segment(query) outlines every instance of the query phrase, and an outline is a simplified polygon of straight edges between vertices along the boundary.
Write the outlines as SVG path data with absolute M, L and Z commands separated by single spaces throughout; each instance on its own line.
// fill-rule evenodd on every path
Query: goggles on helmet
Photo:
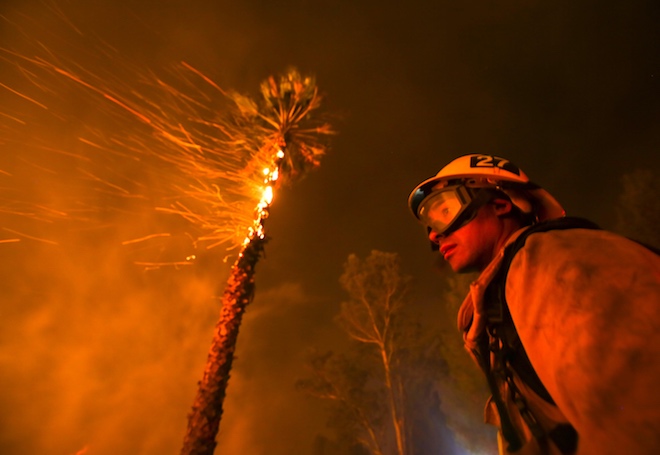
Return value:
M 491 200 L 495 194 L 483 188 L 470 188 L 461 184 L 449 186 L 433 191 L 418 206 L 418 217 L 426 226 L 438 234 L 445 235 L 458 229 L 474 219 L 479 208 Z

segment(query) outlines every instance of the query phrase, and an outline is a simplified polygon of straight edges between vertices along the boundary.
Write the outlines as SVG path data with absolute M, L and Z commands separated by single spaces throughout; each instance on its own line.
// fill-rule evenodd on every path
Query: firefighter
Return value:
M 632 240 L 601 229 L 585 219 L 566 217 L 563 208 L 549 192 L 531 182 L 525 173 L 505 158 L 488 155 L 465 155 L 450 162 L 437 175 L 422 182 L 411 192 L 408 203 L 413 214 L 427 229 L 429 239 L 456 273 L 479 272 L 458 313 L 458 324 L 466 349 L 484 373 L 493 394 L 486 405 L 485 421 L 498 427 L 499 452 L 520 454 L 647 455 L 660 453 L 660 259 L 657 252 Z

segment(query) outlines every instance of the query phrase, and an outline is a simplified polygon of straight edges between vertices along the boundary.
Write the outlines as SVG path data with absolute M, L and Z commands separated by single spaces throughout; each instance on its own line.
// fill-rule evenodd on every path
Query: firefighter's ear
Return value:
M 489 203 L 492 205 L 494 212 L 497 216 L 503 216 L 507 215 L 511 213 L 513 208 L 511 201 L 503 198 L 495 198 Z

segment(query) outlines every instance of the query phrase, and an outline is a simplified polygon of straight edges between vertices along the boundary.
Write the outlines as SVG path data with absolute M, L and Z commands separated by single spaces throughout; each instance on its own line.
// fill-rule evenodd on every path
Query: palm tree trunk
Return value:
M 266 239 L 256 236 L 251 239 L 243 248 L 231 271 L 222 299 L 222 307 L 220 317 L 216 327 L 205 370 L 189 417 L 188 424 L 181 455 L 212 455 L 217 444 L 216 439 L 223 410 L 223 403 L 225 396 L 239 330 L 243 314 L 254 295 L 254 277 L 255 267 L 263 251 Z

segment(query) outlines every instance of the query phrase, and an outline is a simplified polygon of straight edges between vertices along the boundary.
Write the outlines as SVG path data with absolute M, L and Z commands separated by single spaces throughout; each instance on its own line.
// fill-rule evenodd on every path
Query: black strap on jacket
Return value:
M 510 315 L 505 294 L 505 287 L 507 275 L 511 264 L 516 254 L 525 244 L 528 237 L 535 233 L 556 230 L 577 229 L 601 229 L 598 225 L 588 220 L 574 217 L 566 217 L 536 224 L 530 227 L 525 231 L 511 244 L 506 247 L 503 260 L 497 273 L 486 290 L 488 325 L 495 328 L 503 342 L 506 358 L 521 379 L 536 393 L 547 401 L 554 404 L 553 400 L 536 373 L 521 343 Z

